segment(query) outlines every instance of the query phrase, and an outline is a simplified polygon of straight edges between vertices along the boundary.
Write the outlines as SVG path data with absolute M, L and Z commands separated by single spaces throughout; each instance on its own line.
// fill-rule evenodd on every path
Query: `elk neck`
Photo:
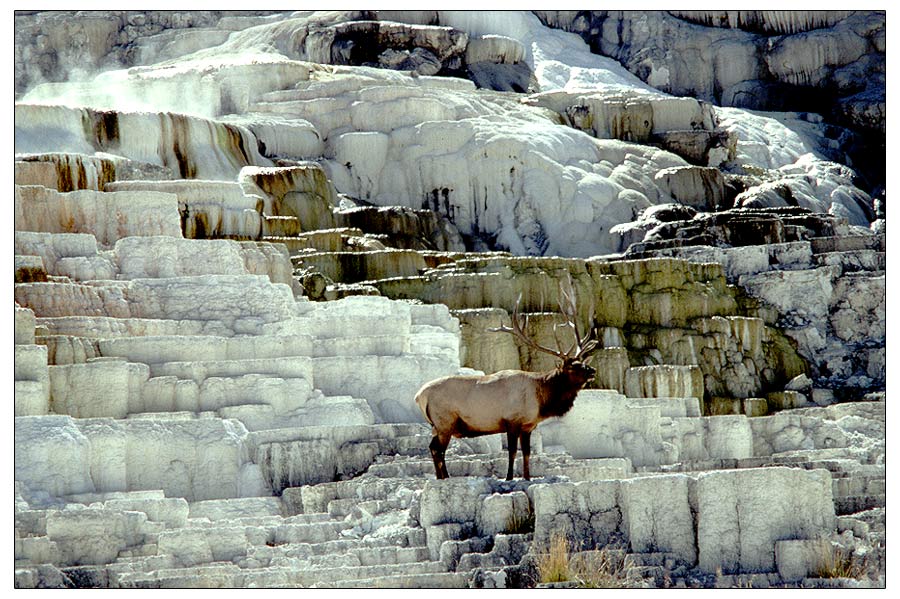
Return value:
M 564 370 L 559 369 L 543 374 L 543 383 L 539 397 L 539 415 L 543 418 L 562 416 L 571 409 L 577 395 L 584 383 L 573 378 L 572 374 Z

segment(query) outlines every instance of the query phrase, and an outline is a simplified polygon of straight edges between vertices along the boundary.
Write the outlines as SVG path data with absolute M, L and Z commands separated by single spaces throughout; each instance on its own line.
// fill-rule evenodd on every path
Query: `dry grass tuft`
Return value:
M 553 535 L 550 540 L 546 551 L 537 554 L 537 566 L 540 583 L 573 582 L 580 588 L 627 588 L 629 584 L 628 575 L 631 568 L 626 565 L 624 553 L 605 548 L 590 551 L 574 552 L 568 540 L 562 535 Z
M 526 514 L 520 513 L 522 512 L 513 511 L 510 515 L 506 523 L 506 532 L 510 534 L 526 534 L 534 532 L 534 525 L 535 521 L 533 513 L 530 512 Z
M 565 536 L 561 535 L 553 535 L 550 540 L 546 551 L 537 554 L 537 566 L 540 582 L 544 583 L 561 582 L 565 582 L 570 580 L 569 564 L 569 544 Z
M 579 587 L 584 588 L 629 588 L 629 573 L 632 568 L 626 565 L 624 553 L 614 551 L 604 548 L 599 550 L 577 554 L 572 561 L 572 569 Z
M 822 538 L 817 549 L 817 557 L 818 565 L 815 571 L 815 575 L 820 578 L 842 578 L 863 579 L 867 577 L 868 568 L 867 559 L 857 557 L 848 549 L 832 543 Z

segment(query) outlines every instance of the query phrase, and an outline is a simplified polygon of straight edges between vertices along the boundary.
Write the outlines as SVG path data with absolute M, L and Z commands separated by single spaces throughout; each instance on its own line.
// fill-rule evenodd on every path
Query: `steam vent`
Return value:
M 886 12 L 834 11 L 127 11 L 15 12 L 15 429 L 15 588 L 306 588 L 885 588 L 886 192 Z M 526 433 L 571 374 L 573 346 L 589 350 L 572 408 L 539 424 L 530 436 L 530 479 L 522 475 L 529 437 L 509 448 L 513 427 Z M 474 400 L 463 391 L 416 404 L 422 385 L 445 376 L 485 377 L 509 369 L 546 375 L 517 374 Z M 437 421 L 455 426 L 441 479 Z M 516 449 L 514 478 L 507 480 L 509 450 Z

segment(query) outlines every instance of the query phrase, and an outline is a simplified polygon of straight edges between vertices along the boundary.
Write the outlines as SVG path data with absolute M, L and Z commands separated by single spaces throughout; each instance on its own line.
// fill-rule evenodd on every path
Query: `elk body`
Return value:
M 561 361 L 555 370 L 539 373 L 516 370 L 506 370 L 487 375 L 461 375 L 445 377 L 425 384 L 416 395 L 416 402 L 432 428 L 433 438 L 429 446 L 438 479 L 449 478 L 445 462 L 445 451 L 452 437 L 472 437 L 506 432 L 509 455 L 507 480 L 512 480 L 517 447 L 520 440 L 523 457 L 523 477 L 530 480 L 530 435 L 540 422 L 548 418 L 562 416 L 570 410 L 578 392 L 595 376 L 595 370 L 585 362 L 598 344 L 594 328 L 584 340 L 579 334 L 575 319 L 576 312 L 574 297 L 561 288 L 560 306 L 566 318 L 566 326 L 572 326 L 575 342 L 566 353 L 559 348 L 555 351 L 537 344 L 526 335 L 527 318 L 520 318 L 518 311 L 520 297 L 512 314 L 512 328 L 504 326 L 490 330 L 514 334 L 530 347 L 555 356 Z

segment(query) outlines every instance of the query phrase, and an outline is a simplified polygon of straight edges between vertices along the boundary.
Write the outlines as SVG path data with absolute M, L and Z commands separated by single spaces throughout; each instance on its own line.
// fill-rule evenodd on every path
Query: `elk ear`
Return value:
M 582 364 L 586 365 L 587 366 L 591 366 L 594 359 L 595 359 L 596 355 L 597 354 L 591 354 L 580 360 Z

